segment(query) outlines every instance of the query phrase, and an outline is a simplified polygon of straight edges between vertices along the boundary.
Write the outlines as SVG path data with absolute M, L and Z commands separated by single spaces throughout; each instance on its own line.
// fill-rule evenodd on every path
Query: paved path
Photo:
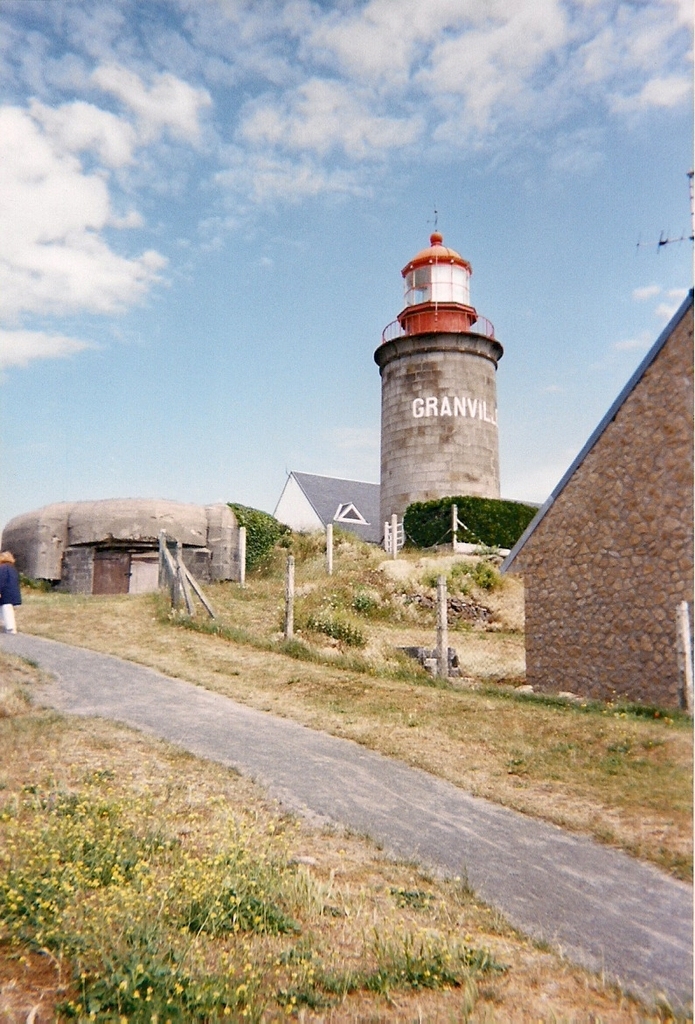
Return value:
M 316 818 L 345 825 L 376 840 L 399 857 L 416 860 L 451 875 L 465 875 L 475 891 L 523 931 L 560 947 L 568 957 L 595 971 L 601 971 L 647 999 L 662 991 L 675 1004 L 687 1003 L 692 995 L 692 888 L 617 851 L 472 796 L 450 784 L 349 742 L 244 706 L 213 692 L 116 658 L 25 635 L 1 637 L 5 651 L 32 659 L 55 679 L 41 692 L 40 701 L 65 713 L 111 718 L 172 742 L 196 754 L 233 767 L 260 782 L 286 806 Z

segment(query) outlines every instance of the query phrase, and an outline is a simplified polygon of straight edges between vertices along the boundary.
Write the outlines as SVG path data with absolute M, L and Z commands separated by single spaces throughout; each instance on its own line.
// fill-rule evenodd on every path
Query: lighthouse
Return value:
M 499 460 L 496 368 L 504 350 L 495 337 L 493 325 L 476 311 L 470 300 L 471 264 L 456 251 L 444 245 L 441 233 L 433 232 L 429 244 L 403 267 L 405 307 L 384 331 L 374 357 L 380 371 L 382 383 L 381 432 L 381 522 L 389 521 L 394 513 L 401 518 L 409 504 L 457 494 L 499 498 Z

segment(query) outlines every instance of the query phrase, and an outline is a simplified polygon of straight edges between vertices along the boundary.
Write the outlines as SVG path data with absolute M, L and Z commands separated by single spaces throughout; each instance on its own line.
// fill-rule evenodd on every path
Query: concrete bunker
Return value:
M 13 552 L 19 570 L 31 578 L 49 581 L 58 589 L 76 594 L 133 594 L 154 591 L 158 588 L 158 536 L 164 530 L 169 538 L 181 543 L 184 563 L 201 583 L 240 578 L 238 524 L 232 510 L 224 503 L 201 506 L 157 499 L 109 499 L 104 500 L 52 504 L 14 518 L 6 526 L 2 535 L 2 547 Z

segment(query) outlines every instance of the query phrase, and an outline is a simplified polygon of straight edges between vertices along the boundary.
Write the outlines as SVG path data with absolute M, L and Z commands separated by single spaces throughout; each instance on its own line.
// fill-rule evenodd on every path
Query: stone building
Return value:
M 676 623 L 678 603 L 693 600 L 693 295 L 692 290 L 504 563 L 502 569 L 523 574 L 525 584 L 527 681 L 542 692 L 570 691 L 596 699 L 616 698 L 675 707 L 684 703 L 678 660 Z
M 382 386 L 381 441 L 381 522 L 389 521 L 395 513 L 400 519 L 411 502 L 431 500 L 449 495 L 472 495 L 494 498 L 500 497 L 496 384 L 496 369 L 503 352 L 492 325 L 470 305 L 470 263 L 446 245 L 438 231 L 430 236 L 430 246 L 418 253 L 402 270 L 405 286 L 405 306 L 393 323 L 386 328 L 374 356 L 380 370 Z
M 163 500 L 116 499 L 53 504 L 11 519 L 2 532 L 2 548 L 13 552 L 19 570 L 32 578 L 49 581 L 61 590 L 82 594 L 142 593 L 156 590 L 158 585 L 158 536 L 163 529 L 170 539 L 181 542 L 184 562 L 196 578 L 202 582 L 240 578 L 237 521 L 228 505 L 216 504 L 205 507 Z

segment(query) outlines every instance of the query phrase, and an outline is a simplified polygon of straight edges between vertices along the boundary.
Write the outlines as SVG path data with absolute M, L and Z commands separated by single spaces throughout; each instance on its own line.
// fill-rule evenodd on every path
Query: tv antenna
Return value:
M 658 241 L 654 242 L 642 242 L 640 239 L 637 243 L 637 248 L 656 248 L 658 253 L 665 246 L 690 240 L 692 242 L 694 239 L 695 231 L 694 212 L 695 208 L 694 197 L 694 180 L 695 172 L 692 170 L 687 173 L 689 181 L 690 213 L 691 217 L 691 232 L 688 236 L 684 231 L 680 237 L 669 237 L 669 233 L 662 230 Z

